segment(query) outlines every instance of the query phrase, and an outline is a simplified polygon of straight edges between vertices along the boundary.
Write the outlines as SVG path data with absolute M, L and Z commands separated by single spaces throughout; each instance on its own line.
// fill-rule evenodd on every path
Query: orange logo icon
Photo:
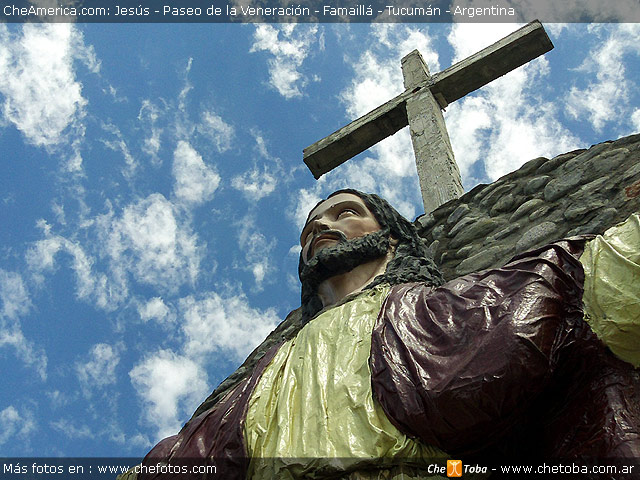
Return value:
M 450 477 L 462 477 L 462 461 L 460 460 L 447 460 L 447 476 Z

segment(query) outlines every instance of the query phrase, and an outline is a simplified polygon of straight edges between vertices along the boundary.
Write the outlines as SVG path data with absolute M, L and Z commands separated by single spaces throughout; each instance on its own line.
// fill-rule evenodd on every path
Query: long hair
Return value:
M 424 241 L 418 234 L 416 227 L 399 213 L 385 200 L 377 195 L 365 193 L 352 189 L 343 189 L 330 194 L 327 199 L 341 193 L 347 193 L 359 196 L 381 226 L 382 230 L 388 230 L 390 236 L 398 241 L 394 256 L 389 262 L 384 273 L 376 277 L 365 289 L 381 284 L 393 285 L 412 282 L 423 282 L 429 285 L 438 286 L 444 283 L 442 275 L 431 257 Z M 301 302 L 303 322 L 308 321 L 323 308 L 322 303 L 316 292 L 316 286 L 305 280 L 301 277 L 302 286 L 301 293 Z M 299 275 L 304 265 L 301 252 L 299 263 Z

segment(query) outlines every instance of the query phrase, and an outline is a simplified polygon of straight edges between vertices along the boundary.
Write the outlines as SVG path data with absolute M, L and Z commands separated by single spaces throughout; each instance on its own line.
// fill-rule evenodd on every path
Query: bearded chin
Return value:
M 302 283 L 314 289 L 318 285 L 325 280 L 334 276 L 345 273 L 362 264 L 385 255 L 389 248 L 389 229 L 388 228 L 351 240 L 342 240 L 335 245 L 323 248 L 313 256 L 306 265 L 300 260 L 299 276 Z

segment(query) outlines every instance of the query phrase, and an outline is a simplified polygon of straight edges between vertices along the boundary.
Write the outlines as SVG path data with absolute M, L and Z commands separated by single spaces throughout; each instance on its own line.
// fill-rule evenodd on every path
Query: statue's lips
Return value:
M 311 255 L 315 254 L 316 250 L 316 247 L 321 246 L 326 243 L 332 242 L 335 243 L 341 241 L 341 237 L 338 234 L 330 232 L 325 232 L 327 233 L 322 233 L 313 238 L 310 248 Z

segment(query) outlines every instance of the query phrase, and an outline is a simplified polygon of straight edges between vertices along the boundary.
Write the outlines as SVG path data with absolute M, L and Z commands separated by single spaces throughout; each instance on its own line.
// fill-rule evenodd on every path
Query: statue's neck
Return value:
M 334 305 L 338 303 L 347 296 L 360 291 L 373 281 L 375 277 L 382 274 L 385 270 L 388 263 L 393 256 L 392 252 L 386 255 L 362 264 L 347 272 L 330 278 L 322 282 L 318 287 L 317 293 L 322 302 L 324 308 Z

